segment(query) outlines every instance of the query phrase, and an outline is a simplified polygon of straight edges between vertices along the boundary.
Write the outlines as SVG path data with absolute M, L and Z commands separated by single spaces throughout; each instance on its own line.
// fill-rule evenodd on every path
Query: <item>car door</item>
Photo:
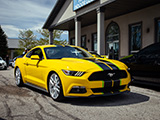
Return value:
M 42 78 L 42 72 L 43 66 L 42 68 L 44 60 L 44 59 L 42 51 L 40 48 L 37 48 L 33 50 L 25 56 L 27 57 L 28 57 L 28 58 L 25 63 L 25 68 L 27 76 L 27 82 L 28 82 L 35 85 L 42 87 L 44 87 L 44 80 Z M 32 58 L 30 57 L 34 55 L 38 55 L 39 57 L 39 59 L 30 59 Z
M 160 78 L 160 73 L 159 75 L 160 71 L 160 44 L 156 44 L 152 45 L 142 50 L 138 53 L 137 54 L 135 58 L 135 61 L 130 64 L 130 67 L 132 68 L 132 72 L 131 70 L 133 76 L 137 76 L 146 78 L 146 80 L 150 78 L 152 79 L 153 78 Z

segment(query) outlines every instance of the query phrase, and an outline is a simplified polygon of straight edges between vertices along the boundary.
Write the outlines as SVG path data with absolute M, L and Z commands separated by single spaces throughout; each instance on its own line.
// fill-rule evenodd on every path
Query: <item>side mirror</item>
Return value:
M 97 56 L 92 54 L 92 55 L 95 59 L 96 57 Z
M 101 55 L 101 58 L 108 58 L 108 56 L 106 55 Z
M 40 57 L 37 55 L 32 55 L 31 58 L 31 60 L 40 60 Z
M 133 57 L 134 58 L 136 59 L 138 56 L 137 54 L 134 54 Z

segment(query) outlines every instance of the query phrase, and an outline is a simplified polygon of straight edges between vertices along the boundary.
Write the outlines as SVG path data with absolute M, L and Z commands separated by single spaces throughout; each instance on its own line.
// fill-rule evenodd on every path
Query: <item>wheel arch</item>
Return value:
M 19 68 L 17 65 L 14 69 L 14 78 L 15 76 L 17 67 L 18 68 Z
M 46 89 L 49 93 L 49 88 L 48 90 L 49 84 L 49 80 L 50 76 L 54 73 L 57 73 L 54 71 L 50 71 L 47 76 L 47 84 Z
M 25 83 L 24 79 L 23 76 L 24 78 L 23 73 L 21 69 L 23 69 L 18 66 L 15 66 L 14 71 L 14 76 L 15 78 L 16 70 L 18 67 L 19 69 L 20 70 L 23 83 Z
M 63 89 L 64 86 L 62 80 L 60 76 L 57 72 L 52 70 L 52 71 L 49 72 L 47 78 L 47 90 L 49 94 L 49 80 L 50 76 L 54 73 L 58 75 L 60 81 L 61 87 L 62 92 L 61 92 L 59 97 L 61 98 L 59 98 L 55 101 L 60 101 L 64 99 L 64 87 Z
M 58 75 L 61 81 L 62 87 L 62 89 L 64 89 L 63 86 L 64 87 L 62 83 L 61 77 L 59 75 L 55 70 L 52 70 L 48 73 L 47 78 L 47 84 L 46 89 L 49 93 L 48 89 L 49 85 L 49 79 L 52 74 L 55 73 Z

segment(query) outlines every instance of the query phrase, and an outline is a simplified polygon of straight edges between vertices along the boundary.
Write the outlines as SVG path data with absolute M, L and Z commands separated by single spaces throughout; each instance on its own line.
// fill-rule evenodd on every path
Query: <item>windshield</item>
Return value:
M 91 54 L 96 55 L 96 57 L 100 57 L 101 59 L 101 56 L 97 53 L 93 51 L 90 51 Z
M 4 60 L 1 58 L 0 56 L 0 60 Z
M 54 59 L 69 58 L 81 58 L 88 57 L 92 57 L 90 54 L 83 50 L 75 47 L 66 46 L 64 47 L 52 47 L 44 48 L 44 49 L 47 59 Z

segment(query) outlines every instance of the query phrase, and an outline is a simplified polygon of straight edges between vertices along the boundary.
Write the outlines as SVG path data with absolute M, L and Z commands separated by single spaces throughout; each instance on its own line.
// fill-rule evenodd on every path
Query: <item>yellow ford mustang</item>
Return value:
M 81 97 L 85 97 L 95 95 L 109 95 L 117 93 L 126 92 L 130 91 L 129 86 L 130 81 L 131 83 L 131 78 L 129 72 L 126 70 L 128 69 L 126 65 L 118 61 L 100 58 L 94 58 L 90 53 L 83 49 L 79 47 L 71 46 L 64 46 L 48 45 L 43 46 L 38 46 L 32 49 L 22 58 L 18 58 L 16 61 L 14 70 L 15 72 L 16 85 L 21 86 L 25 84 L 31 85 L 43 89 L 49 93 L 53 99 L 59 101 L 66 97 L 77 96 Z

